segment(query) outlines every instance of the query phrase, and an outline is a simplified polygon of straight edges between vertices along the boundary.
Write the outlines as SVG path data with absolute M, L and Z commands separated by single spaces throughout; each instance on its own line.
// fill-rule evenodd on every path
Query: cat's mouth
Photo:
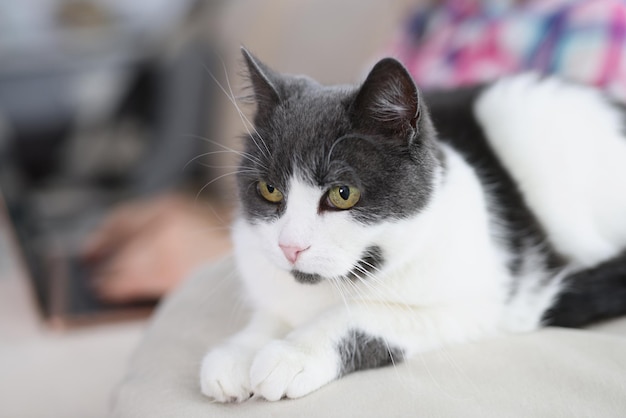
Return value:
M 361 257 L 356 262 L 349 272 L 338 277 L 339 280 L 348 280 L 357 281 L 366 280 L 371 277 L 376 275 L 384 263 L 384 259 L 381 248 L 377 246 L 371 246 L 366 249 Z M 327 278 L 323 276 L 313 273 L 306 273 L 295 269 L 290 271 L 297 282 L 305 284 L 316 284 Z

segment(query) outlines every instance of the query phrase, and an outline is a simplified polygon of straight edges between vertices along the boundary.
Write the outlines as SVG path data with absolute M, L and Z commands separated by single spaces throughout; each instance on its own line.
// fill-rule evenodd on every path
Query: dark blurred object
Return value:
M 0 139 L 0 187 L 44 315 L 48 317 L 75 318 L 119 310 L 119 306 L 102 303 L 92 294 L 88 279 L 90 267 L 80 261 L 80 247 L 86 235 L 113 206 L 122 200 L 159 193 L 188 186 L 207 174 L 193 169 L 182 171 L 192 157 L 207 151 L 207 144 L 191 137 L 212 137 L 207 131 L 214 128 L 215 120 L 208 120 L 215 90 L 207 71 L 215 67 L 213 46 L 189 30 L 191 18 L 201 16 L 195 1 L 163 1 L 113 2 L 77 0 L 42 2 L 27 0 L 0 4 L 0 83 L 0 120 L 5 127 L 4 139 Z

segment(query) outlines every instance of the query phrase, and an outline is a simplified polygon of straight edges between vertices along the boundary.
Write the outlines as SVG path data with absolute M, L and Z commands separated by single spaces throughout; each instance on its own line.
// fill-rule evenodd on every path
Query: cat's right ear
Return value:
M 410 141 L 417 135 L 421 112 L 421 100 L 419 92 L 410 74 L 400 62 L 392 58 L 386 58 L 379 61 L 370 72 L 355 98 L 351 108 L 353 120 L 357 126 L 366 131 Z
M 272 70 L 242 46 L 241 51 L 247 67 L 252 89 L 254 92 L 254 96 L 257 106 L 257 113 L 261 113 L 276 106 L 281 100 L 281 96 L 279 92 L 280 80 L 279 76 Z

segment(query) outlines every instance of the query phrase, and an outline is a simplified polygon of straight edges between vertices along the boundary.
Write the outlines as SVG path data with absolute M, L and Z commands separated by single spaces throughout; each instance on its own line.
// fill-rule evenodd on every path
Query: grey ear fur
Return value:
M 281 98 L 279 91 L 279 78 L 276 73 L 258 59 L 243 46 L 241 46 L 241 51 L 247 67 L 255 98 L 259 107 L 263 106 L 274 105 L 280 102 Z
M 412 136 L 417 132 L 421 105 L 419 92 L 412 78 L 404 66 L 398 61 L 392 58 L 384 58 L 373 67 L 359 91 L 352 105 L 353 118 L 365 129 L 401 137 Z

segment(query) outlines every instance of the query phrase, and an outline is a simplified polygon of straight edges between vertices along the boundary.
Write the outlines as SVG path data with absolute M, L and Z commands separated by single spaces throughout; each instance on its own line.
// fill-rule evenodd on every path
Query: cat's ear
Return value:
M 357 125 L 366 130 L 411 140 L 417 131 L 420 114 L 420 96 L 417 88 L 411 76 L 403 65 L 393 58 L 385 58 L 378 62 L 370 72 L 357 94 L 352 106 L 352 116 Z
M 263 63 L 242 46 L 241 51 L 247 67 L 252 89 L 254 92 L 254 98 L 258 107 L 258 112 L 276 105 L 280 102 L 281 98 L 279 91 L 280 81 L 280 76 Z

